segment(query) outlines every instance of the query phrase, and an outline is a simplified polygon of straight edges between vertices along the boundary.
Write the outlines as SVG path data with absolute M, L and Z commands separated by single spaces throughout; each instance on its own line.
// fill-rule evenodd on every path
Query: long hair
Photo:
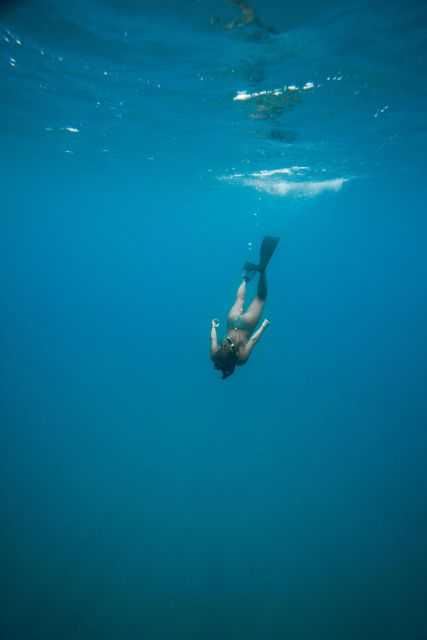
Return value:
M 213 356 L 214 365 L 215 369 L 222 371 L 222 379 L 225 379 L 230 376 L 234 372 L 238 358 L 235 345 L 230 338 L 225 338 Z

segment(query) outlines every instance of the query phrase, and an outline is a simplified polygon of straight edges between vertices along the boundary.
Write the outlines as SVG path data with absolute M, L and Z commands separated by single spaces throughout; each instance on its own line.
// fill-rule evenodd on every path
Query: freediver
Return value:
M 265 236 L 261 244 L 259 265 L 248 262 L 244 264 L 243 279 L 237 291 L 235 302 L 229 312 L 227 319 L 227 335 L 218 347 L 217 330 L 220 321 L 213 318 L 211 328 L 211 358 L 214 363 L 215 369 L 222 371 L 222 379 L 229 377 L 234 372 L 236 365 L 240 366 L 246 363 L 256 343 L 270 323 L 267 319 L 264 319 L 260 327 L 255 331 L 264 308 L 267 294 L 266 268 L 272 256 L 279 241 L 278 237 Z M 246 312 L 244 309 L 247 283 L 254 277 L 259 272 L 259 278 L 256 295 Z

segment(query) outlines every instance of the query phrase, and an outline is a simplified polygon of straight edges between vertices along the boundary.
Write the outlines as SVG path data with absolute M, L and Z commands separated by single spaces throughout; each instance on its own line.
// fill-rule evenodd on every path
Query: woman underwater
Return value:
M 272 255 L 280 239 L 266 235 L 261 243 L 259 264 L 245 263 L 244 267 L 243 280 L 237 291 L 236 300 L 229 312 L 227 319 L 227 335 L 218 347 L 217 330 L 220 322 L 216 319 L 212 319 L 211 338 L 211 355 L 215 368 L 222 371 L 222 379 L 229 377 L 235 370 L 236 365 L 242 365 L 246 363 L 254 346 L 270 323 L 266 318 L 258 330 L 254 331 L 263 311 L 267 294 L 267 287 L 265 270 Z M 253 278 L 259 271 L 259 279 L 256 296 L 245 313 L 244 308 L 247 282 Z

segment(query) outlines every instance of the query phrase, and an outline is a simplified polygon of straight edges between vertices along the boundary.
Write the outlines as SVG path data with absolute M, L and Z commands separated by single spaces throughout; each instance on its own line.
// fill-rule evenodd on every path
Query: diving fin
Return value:
M 265 236 L 263 239 L 260 250 L 260 260 L 259 264 L 248 262 L 244 263 L 243 274 L 243 278 L 247 283 L 254 278 L 257 272 L 263 272 L 266 268 L 273 254 L 280 239 L 277 237 Z
M 277 237 L 265 236 L 262 242 L 260 250 L 260 260 L 258 269 L 261 273 L 265 270 L 273 254 L 280 239 Z
M 244 264 L 243 271 L 243 279 L 247 282 L 248 282 L 254 278 L 259 269 L 258 265 L 253 263 L 247 262 Z

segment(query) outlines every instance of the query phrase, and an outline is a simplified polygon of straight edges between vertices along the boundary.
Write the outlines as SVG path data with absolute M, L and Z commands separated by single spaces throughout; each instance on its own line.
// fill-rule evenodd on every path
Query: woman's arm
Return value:
M 262 334 L 265 330 L 270 324 L 270 323 L 266 318 L 262 323 L 261 327 L 250 337 L 247 343 L 242 351 L 242 360 L 246 361 L 255 345 L 258 341 Z
M 211 333 L 211 357 L 212 359 L 214 355 L 217 350 L 218 346 L 217 341 L 217 334 L 216 329 L 219 324 L 219 322 L 215 319 L 212 320 Z

